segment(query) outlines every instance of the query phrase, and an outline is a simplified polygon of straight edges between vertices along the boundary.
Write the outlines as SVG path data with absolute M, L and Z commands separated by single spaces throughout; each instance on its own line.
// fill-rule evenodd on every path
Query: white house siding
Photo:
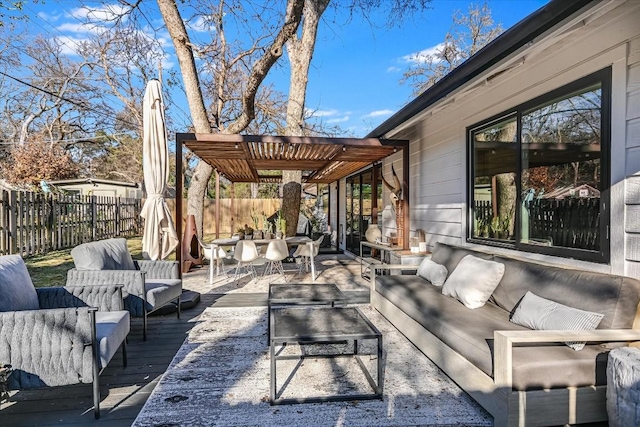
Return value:
M 626 96 L 627 111 L 626 118 L 626 165 L 625 170 L 627 182 L 625 199 L 626 207 L 625 229 L 626 245 L 625 259 L 626 258 L 625 274 L 640 278 L 640 35 L 629 42 L 628 54 L 628 66 Z
M 585 269 L 640 276 L 640 212 L 630 213 L 640 207 L 640 105 L 639 71 L 640 1 L 614 2 L 605 2 L 593 9 L 588 17 L 582 16 L 556 29 L 487 72 L 484 76 L 426 110 L 404 126 L 385 136 L 389 138 L 405 138 L 410 140 L 410 179 L 411 229 L 425 228 L 429 246 L 439 241 L 466 245 L 466 175 L 466 128 L 520 104 L 606 67 L 612 66 L 612 131 L 611 248 L 612 260 L 610 265 L 605 265 L 489 247 L 492 252 L 502 252 L 540 260 L 554 264 L 571 265 Z M 505 68 L 510 69 L 487 82 L 486 78 Z M 622 167 L 627 158 L 626 174 Z M 625 183 L 627 187 L 625 206 Z

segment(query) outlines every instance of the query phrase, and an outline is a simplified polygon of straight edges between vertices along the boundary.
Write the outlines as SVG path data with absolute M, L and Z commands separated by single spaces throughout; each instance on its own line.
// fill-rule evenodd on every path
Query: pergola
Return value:
M 182 154 L 183 146 L 188 148 L 203 161 L 211 165 L 219 174 L 232 182 L 279 183 L 283 178 L 277 171 L 288 170 L 301 170 L 303 183 L 314 184 L 335 182 L 402 149 L 403 159 L 403 175 L 401 179 L 403 187 L 403 194 L 408 195 L 409 174 L 408 169 L 408 140 L 389 140 L 374 138 L 343 138 L 246 135 L 179 133 L 176 136 L 176 170 L 182 170 Z M 182 180 L 178 178 L 176 188 L 176 231 L 182 240 Z M 404 197 L 405 237 L 409 235 L 408 204 L 408 197 Z M 216 191 L 216 221 L 219 221 L 219 212 L 218 191 Z

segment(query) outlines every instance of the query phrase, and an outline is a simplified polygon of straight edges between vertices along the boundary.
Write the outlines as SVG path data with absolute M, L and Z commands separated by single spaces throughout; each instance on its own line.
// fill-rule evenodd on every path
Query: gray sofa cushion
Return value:
M 488 303 L 478 309 L 470 310 L 454 299 L 442 295 L 436 287 L 431 286 L 421 278 L 414 276 L 380 276 L 376 278 L 375 290 L 403 311 L 444 343 L 463 356 L 488 375 L 493 376 L 493 331 L 498 330 L 527 330 L 527 328 L 509 322 L 509 313 L 493 304 Z M 516 347 L 513 352 L 514 358 L 513 385 L 515 389 L 522 390 L 539 389 L 545 387 L 579 386 L 606 383 L 605 375 L 606 369 L 598 357 L 607 350 L 596 346 L 586 346 L 584 350 L 577 352 L 565 346 Z
M 71 252 L 76 269 L 81 270 L 135 270 L 135 266 L 132 258 L 128 250 L 126 239 L 122 238 L 116 238 L 86 243 L 76 246 Z
M 631 328 L 640 300 L 640 281 L 619 276 L 551 266 L 504 257 L 495 256 L 494 260 L 505 264 L 505 274 L 492 296 L 492 301 L 510 313 L 528 290 L 539 296 L 577 309 L 605 314 L 597 329 L 610 329 Z
M 98 345 L 100 367 L 105 367 L 112 358 L 129 333 L 130 331 L 130 316 L 128 311 L 112 311 L 110 312 L 96 312 L 96 337 Z
M 23 259 L 18 255 L 7 255 L 5 256 L 0 256 L 0 312 L 28 310 L 35 310 L 39 309 L 38 297 Z
M 442 295 L 439 288 L 431 286 L 420 278 L 412 276 L 381 276 L 376 278 L 376 290 L 412 318 L 453 349 L 457 351 L 488 375 L 492 375 L 492 349 L 488 343 L 493 340 L 493 330 L 526 330 L 526 328 L 509 322 L 508 313 L 492 304 L 488 304 L 476 309 L 469 309 L 455 299 Z

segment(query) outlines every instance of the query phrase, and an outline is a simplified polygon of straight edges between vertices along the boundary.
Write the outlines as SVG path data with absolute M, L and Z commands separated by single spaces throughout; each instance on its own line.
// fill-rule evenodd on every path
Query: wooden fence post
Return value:
M 18 245 L 17 244 L 17 193 L 15 190 L 11 190 L 9 194 L 9 254 L 16 254 Z
M 116 197 L 115 204 L 115 235 L 118 236 L 120 235 L 120 228 L 121 230 L 120 223 L 120 209 L 121 199 L 120 197 Z
M 2 230 L 2 239 L 0 242 L 0 254 L 9 254 L 9 205 L 8 207 L 9 199 L 9 195 L 6 190 L 2 190 L 0 194 L 1 194 L 0 227 Z
M 97 217 L 97 196 L 93 195 L 91 197 L 90 195 L 91 207 L 91 240 L 94 241 L 96 240 Z

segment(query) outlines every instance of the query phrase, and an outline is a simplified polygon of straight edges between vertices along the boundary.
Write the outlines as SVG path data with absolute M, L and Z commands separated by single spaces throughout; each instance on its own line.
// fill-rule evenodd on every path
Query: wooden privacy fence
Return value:
M 528 215 L 529 238 L 543 240 L 554 246 L 569 247 L 590 250 L 599 250 L 600 238 L 599 228 L 600 220 L 600 198 L 568 198 L 560 200 L 542 199 L 529 201 L 525 203 Z M 475 206 L 475 216 L 480 221 L 491 221 L 493 209 L 490 201 L 476 201 Z
M 574 199 L 570 198 L 561 200 L 534 200 L 525 204 L 529 214 L 529 222 L 530 238 L 548 239 L 553 246 L 569 247 L 590 250 L 599 250 L 600 236 L 599 230 L 600 208 L 600 199 L 596 198 L 582 199 Z
M 139 235 L 142 230 L 142 222 L 139 215 L 142 204 L 140 199 L 131 199 L 95 196 L 41 194 L 32 192 L 2 190 L 0 194 L 0 254 L 18 254 L 25 256 L 47 253 L 48 251 L 69 248 L 85 242 L 114 237 Z
M 263 213 L 268 217 L 276 212 L 280 209 L 281 203 L 281 199 L 232 199 L 220 199 L 220 237 L 226 237 L 231 236 L 239 228 L 246 224 L 255 229 L 252 218 L 252 214 L 256 214 L 261 217 Z M 215 233 L 215 200 L 210 199 L 206 199 L 204 203 L 203 222 L 204 234 Z M 175 219 L 175 199 L 167 199 L 167 203 Z M 183 201 L 183 220 L 186 219 L 187 211 L 187 200 Z M 262 230 L 264 226 L 261 218 L 258 224 L 259 229 Z

